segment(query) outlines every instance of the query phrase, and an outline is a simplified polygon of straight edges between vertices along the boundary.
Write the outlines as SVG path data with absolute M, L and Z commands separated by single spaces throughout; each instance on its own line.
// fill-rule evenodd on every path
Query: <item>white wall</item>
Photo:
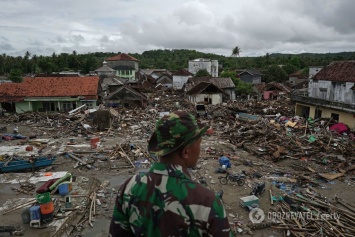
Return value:
M 309 96 L 311 97 L 323 99 L 348 103 L 353 103 L 353 91 L 350 89 L 355 83 L 351 82 L 346 82 L 342 83 L 338 82 L 334 84 L 330 81 L 319 80 L 318 82 L 315 82 L 311 79 L 309 83 L 309 89 L 308 87 Z
M 173 75 L 173 89 L 182 89 L 183 85 L 187 82 L 188 78 L 192 76 L 185 76 Z
M 217 60 L 201 59 L 197 59 L 193 60 L 190 60 L 189 63 L 189 69 L 188 67 L 189 72 L 193 74 L 194 75 L 200 70 L 207 70 L 208 73 L 213 77 L 218 77 L 218 62 Z
M 323 67 L 310 67 L 309 70 L 309 79 L 316 75 Z
M 213 105 L 221 104 L 223 100 L 222 95 L 222 94 L 198 94 L 190 96 L 189 95 L 189 100 L 193 103 L 204 103 L 205 98 L 211 98 L 212 102 L 212 106 Z

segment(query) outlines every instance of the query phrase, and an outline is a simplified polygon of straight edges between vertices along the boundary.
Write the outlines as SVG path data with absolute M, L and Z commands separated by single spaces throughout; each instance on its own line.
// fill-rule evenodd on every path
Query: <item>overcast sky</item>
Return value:
M 160 49 L 191 49 L 203 52 L 230 56 L 232 49 L 236 46 L 240 47 L 241 52 L 240 56 L 259 56 L 268 53 L 300 53 L 305 52 L 320 53 L 350 51 L 355 51 L 355 0 L 193 0 L 48 0 L 0 0 L 0 53 L 15 56 L 23 56 L 27 50 L 32 54 L 48 56 L 54 53 L 71 53 L 75 50 L 78 54 L 90 52 L 108 52 L 141 53 L 147 50 Z

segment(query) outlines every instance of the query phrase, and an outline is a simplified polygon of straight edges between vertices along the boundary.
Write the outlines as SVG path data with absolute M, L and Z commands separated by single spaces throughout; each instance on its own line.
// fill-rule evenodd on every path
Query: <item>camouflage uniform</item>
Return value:
M 191 180 L 187 169 L 181 166 L 172 164 L 154 163 L 147 174 L 135 175 L 129 179 L 120 187 L 114 209 L 113 216 L 110 227 L 110 236 L 149 236 L 153 237 L 174 236 L 216 236 L 221 237 L 228 236 L 232 236 L 225 210 L 220 199 L 216 196 L 214 192 Z M 173 151 L 177 151 L 176 147 L 183 147 L 191 143 L 196 140 L 204 134 L 207 128 L 199 126 L 193 116 L 185 112 L 175 112 L 157 122 L 156 129 L 151 138 L 148 145 L 148 149 L 151 154 L 158 157 L 168 155 Z

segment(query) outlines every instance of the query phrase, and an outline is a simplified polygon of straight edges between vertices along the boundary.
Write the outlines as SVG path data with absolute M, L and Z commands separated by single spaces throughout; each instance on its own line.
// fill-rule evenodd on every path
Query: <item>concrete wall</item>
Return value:
M 327 100 L 336 101 L 347 103 L 355 103 L 354 91 L 350 89 L 350 88 L 354 86 L 355 83 L 351 82 L 337 83 L 329 81 L 325 81 L 321 80 L 317 81 L 310 80 L 308 91 L 309 91 L 309 96 L 311 97 L 323 99 Z
M 329 118 L 332 117 L 332 113 L 334 114 L 338 114 L 339 116 L 339 120 L 338 122 L 346 124 L 352 129 L 355 129 L 355 118 L 353 114 L 337 110 L 322 107 L 318 108 L 322 111 L 321 116 L 321 117 L 325 118 Z M 302 113 L 303 108 L 308 107 L 309 109 L 309 117 L 314 118 L 315 118 L 316 108 L 316 106 L 303 104 L 299 103 L 296 103 L 295 110 L 295 114 L 299 116 L 303 116 Z
M 189 77 L 190 76 L 185 76 L 173 75 L 173 88 L 176 89 L 182 89 L 183 86 L 187 81 Z
M 235 100 L 236 99 L 236 95 L 235 90 L 234 88 L 229 88 L 231 89 L 223 89 L 225 93 L 226 92 L 229 96 L 231 101 L 232 100 Z
M 201 70 L 205 70 L 213 77 L 218 77 L 218 62 L 217 60 L 201 59 L 198 59 L 194 60 L 190 60 L 188 64 L 188 71 L 194 75 L 199 71 Z
M 323 67 L 319 66 L 321 67 L 312 66 L 310 67 L 309 68 L 309 79 L 316 75 Z

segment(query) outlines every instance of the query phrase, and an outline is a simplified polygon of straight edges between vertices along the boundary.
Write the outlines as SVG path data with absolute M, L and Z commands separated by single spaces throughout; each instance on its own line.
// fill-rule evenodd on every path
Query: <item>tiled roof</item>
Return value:
M 335 61 L 330 64 L 319 71 L 313 78 L 315 80 L 322 80 L 338 82 L 355 82 L 355 61 Z
M 193 87 L 201 82 L 205 82 L 212 83 L 221 89 L 234 88 L 235 86 L 231 78 L 227 77 L 228 78 L 214 77 L 196 77 L 194 78 L 189 78 L 186 84 L 185 85 L 187 90 L 189 90 Z
M 283 91 L 289 93 L 291 92 L 291 88 L 281 83 L 273 82 L 269 82 L 271 83 L 264 83 L 254 84 L 253 87 L 258 91 L 262 93 L 263 92 L 269 90 L 273 88 L 277 88 L 278 90 Z
M 8 83 L 0 85 L 0 98 L 4 98 L 6 100 L 15 101 L 13 99 L 21 97 L 23 98 L 30 97 L 62 97 L 79 96 L 83 96 L 86 98 L 97 98 L 98 85 L 99 81 L 99 76 L 93 76 L 91 77 L 29 77 L 25 77 L 22 83 Z M 19 99 L 15 100 L 18 101 Z
M 147 98 L 142 94 L 132 88 L 131 88 L 127 86 L 123 86 L 117 89 L 113 92 L 108 95 L 108 96 L 104 99 L 109 100 L 116 94 L 121 91 L 126 91 L 127 94 L 128 92 L 135 96 L 135 98 L 127 97 L 129 98 L 120 98 L 123 100 L 139 100 L 144 99 L 142 100 L 147 100 Z
M 115 70 L 111 68 L 106 65 L 103 65 L 103 66 L 95 70 L 95 72 L 115 72 Z
M 137 59 L 133 57 L 123 53 L 121 54 L 119 54 L 117 55 L 106 59 L 106 61 L 138 61 Z
M 140 71 L 147 75 L 150 75 L 154 73 L 159 73 L 157 74 L 164 73 L 170 73 L 168 70 L 164 69 L 141 69 Z
M 173 75 L 180 76 L 192 76 L 194 75 L 187 70 L 183 69 L 181 69 L 181 70 L 173 72 Z
M 102 80 L 101 85 L 101 87 L 104 91 L 108 89 L 108 87 L 113 85 L 114 86 L 123 86 L 124 84 L 124 83 L 120 81 L 117 77 L 106 77 Z
M 253 75 L 262 75 L 262 74 L 259 70 L 253 69 L 247 69 L 249 70 L 244 70 L 244 71 L 238 74 L 239 75 L 244 74 L 242 73 L 247 73 Z

